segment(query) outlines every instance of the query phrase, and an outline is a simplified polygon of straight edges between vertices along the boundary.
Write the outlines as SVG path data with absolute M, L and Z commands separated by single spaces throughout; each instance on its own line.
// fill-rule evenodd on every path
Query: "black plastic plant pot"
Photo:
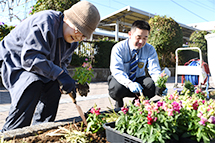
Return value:
M 134 137 L 125 133 L 121 133 L 113 128 L 115 128 L 115 122 L 109 122 L 111 123 L 107 123 L 103 124 L 104 129 L 105 127 L 106 137 L 107 141 L 111 143 L 142 143 L 141 139 Z

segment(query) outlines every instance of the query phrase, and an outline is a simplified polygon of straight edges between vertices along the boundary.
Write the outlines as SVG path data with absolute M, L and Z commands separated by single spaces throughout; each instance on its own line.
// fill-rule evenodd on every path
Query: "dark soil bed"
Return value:
M 64 136 L 49 136 L 46 134 L 53 132 L 57 130 L 58 129 L 50 129 L 52 130 L 43 131 L 45 132 L 39 131 L 34 135 L 22 138 L 15 138 L 15 137 L 11 140 L 9 140 L 13 142 L 11 143 L 69 143 L 65 140 Z M 106 139 L 105 132 L 104 130 L 98 133 L 90 134 L 87 135 L 87 137 L 89 142 L 92 143 L 109 143 Z M 80 122 L 77 122 L 79 123 L 64 125 L 66 126 L 61 126 L 64 128 L 72 130 L 71 129 L 71 128 L 75 130 L 79 129 L 77 130 L 84 131 L 86 128 L 87 127 L 83 125 L 83 128 L 82 125 L 84 123 Z

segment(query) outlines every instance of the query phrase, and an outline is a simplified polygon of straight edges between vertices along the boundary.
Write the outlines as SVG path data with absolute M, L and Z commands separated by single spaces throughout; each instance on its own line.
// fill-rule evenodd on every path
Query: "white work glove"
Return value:
M 134 93 L 138 93 L 142 92 L 143 88 L 139 83 L 135 82 L 132 82 L 128 84 L 128 87 L 130 91 Z

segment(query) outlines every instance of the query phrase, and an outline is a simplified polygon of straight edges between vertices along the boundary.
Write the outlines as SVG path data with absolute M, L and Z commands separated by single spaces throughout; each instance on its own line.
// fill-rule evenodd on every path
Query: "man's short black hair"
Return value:
M 150 24 L 149 26 L 148 22 L 141 20 L 136 20 L 132 25 L 131 30 L 134 30 L 135 32 L 136 28 L 138 28 L 143 30 L 147 30 L 150 31 Z

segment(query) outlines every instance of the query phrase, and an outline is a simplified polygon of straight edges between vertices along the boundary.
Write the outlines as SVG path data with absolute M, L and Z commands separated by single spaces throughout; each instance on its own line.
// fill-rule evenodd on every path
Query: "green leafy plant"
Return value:
M 158 80 L 156 82 L 156 87 L 157 85 L 160 89 L 161 88 L 165 89 L 166 87 L 166 83 L 168 79 L 169 76 L 164 72 L 166 71 L 163 71 L 158 78 Z
M 89 62 L 87 58 L 86 58 L 84 63 L 83 63 L 82 67 L 79 67 L 75 68 L 75 73 L 73 77 L 76 81 L 77 79 L 77 82 L 83 85 L 86 83 L 90 83 L 92 78 L 93 77 L 94 77 L 93 71 L 92 68 L 91 62 Z
M 87 122 L 87 128 L 86 130 L 87 132 L 92 131 L 92 133 L 96 133 L 96 132 L 104 130 L 105 129 L 101 126 L 105 123 L 104 116 L 105 118 L 104 114 L 101 114 L 100 112 L 100 108 L 97 108 L 97 107 L 96 103 L 93 108 L 91 108 L 90 112 L 92 113 L 88 115 Z
M 183 95 L 181 96 L 185 95 L 190 96 L 190 97 L 194 95 L 195 96 L 196 96 L 201 99 L 205 99 L 207 95 L 201 90 L 202 89 L 198 87 L 194 87 L 190 81 L 185 81 L 185 83 L 183 89 L 184 90 L 182 90 L 180 95 Z
M 104 130 L 103 125 L 105 123 L 116 121 L 119 116 L 119 114 L 114 111 L 114 109 L 111 111 L 105 113 L 101 113 L 99 107 L 98 109 L 96 103 L 93 108 L 91 108 L 89 115 L 88 113 L 87 124 L 87 128 L 86 130 L 87 132 L 92 131 L 90 132 L 95 133 L 101 131 L 103 131 Z
M 168 141 L 188 142 L 193 140 L 198 142 L 202 142 L 208 143 L 215 138 L 215 101 L 211 100 L 202 99 L 194 94 L 192 96 L 188 95 L 181 96 L 176 91 L 174 94 L 170 94 L 164 97 L 159 101 L 155 103 L 147 100 L 136 99 L 134 105 L 130 103 L 130 107 L 126 105 L 119 110 L 120 116 L 115 123 L 115 129 L 122 133 L 126 133 L 133 136 L 140 138 L 144 142 L 150 143 L 155 142 L 159 142 L 164 143 Z

